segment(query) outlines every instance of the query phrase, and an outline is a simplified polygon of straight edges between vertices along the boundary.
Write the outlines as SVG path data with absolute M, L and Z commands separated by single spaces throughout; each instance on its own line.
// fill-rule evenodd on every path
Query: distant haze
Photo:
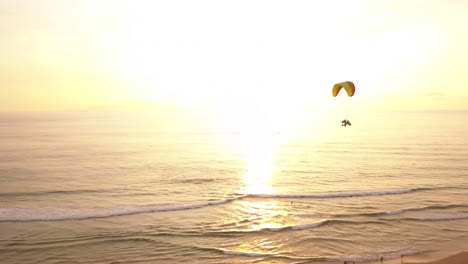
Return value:
M 370 1 L 177 1 L 69 0 L 64 1 L 4 0 L 0 4 L 0 111 L 98 111 L 169 110 L 213 108 L 224 112 L 241 108 L 246 101 L 259 107 L 273 116 L 284 114 L 305 115 L 304 109 L 324 110 L 345 107 L 368 109 L 467 109 L 468 94 L 466 90 L 468 31 L 468 1 Z M 341 93 L 338 98 L 332 98 L 330 90 L 334 83 L 352 80 L 358 89 L 352 99 Z

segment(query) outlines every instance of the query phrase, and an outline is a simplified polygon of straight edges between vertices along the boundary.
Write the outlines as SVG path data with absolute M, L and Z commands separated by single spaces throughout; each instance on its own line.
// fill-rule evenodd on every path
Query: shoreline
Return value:
M 432 257 L 431 256 L 429 260 L 419 261 L 412 261 L 404 262 L 402 263 L 409 264 L 468 264 L 468 250 L 464 250 L 464 251 L 456 253 L 453 253 L 449 255 L 445 254 L 441 259 L 440 254 L 436 254 L 440 256 L 437 258 Z
M 397 258 L 380 261 L 356 262 L 356 264 L 468 264 L 468 249 L 460 251 L 438 251 L 436 250 L 424 253 L 412 255 L 405 255 L 401 258 Z M 354 262 L 346 262 L 349 264 Z

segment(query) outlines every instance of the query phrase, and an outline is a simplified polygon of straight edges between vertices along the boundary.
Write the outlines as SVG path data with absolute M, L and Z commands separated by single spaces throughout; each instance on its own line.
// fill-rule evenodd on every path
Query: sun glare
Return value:
M 244 176 L 244 180 L 246 187 L 246 192 L 251 194 L 270 193 L 272 192 L 271 179 L 271 175 L 273 164 L 273 150 L 271 145 L 265 145 L 269 143 L 260 142 L 262 143 L 258 142 L 263 135 L 255 135 L 257 136 L 248 139 L 244 144 L 245 149 L 246 153 L 247 163 L 247 170 Z
M 244 176 L 245 187 L 247 193 L 255 194 L 266 193 L 272 193 L 271 179 L 271 175 L 273 167 L 274 157 L 274 141 L 273 134 L 268 129 L 255 129 L 255 127 L 251 127 L 251 130 L 245 130 L 240 134 L 243 145 L 246 161 L 246 172 Z

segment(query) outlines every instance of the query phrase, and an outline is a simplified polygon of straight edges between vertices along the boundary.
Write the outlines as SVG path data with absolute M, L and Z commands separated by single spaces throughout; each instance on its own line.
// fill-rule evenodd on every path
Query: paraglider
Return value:
M 355 91 L 355 87 L 353 82 L 349 81 L 345 81 L 345 82 L 338 83 L 333 86 L 332 92 L 333 98 L 334 96 L 335 98 L 343 87 L 346 91 L 349 97 L 351 97 L 354 95 Z
M 349 97 L 351 97 L 354 95 L 355 91 L 355 86 L 353 82 L 349 81 L 344 81 L 346 82 L 341 82 L 334 85 L 332 89 L 332 93 L 333 97 L 336 97 L 342 88 L 344 89 Z M 351 124 L 349 120 L 345 119 L 342 122 L 342 126 L 346 127 L 347 126 L 351 126 Z

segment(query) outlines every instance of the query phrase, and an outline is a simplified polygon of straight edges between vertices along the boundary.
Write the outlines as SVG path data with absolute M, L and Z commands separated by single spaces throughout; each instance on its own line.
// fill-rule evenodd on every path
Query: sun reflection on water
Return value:
M 279 136 L 270 130 L 262 127 L 257 124 L 257 126 L 250 126 L 239 134 L 240 138 L 239 145 L 242 149 L 245 161 L 246 171 L 242 176 L 243 186 L 241 192 L 248 194 L 275 194 L 274 184 L 275 157 L 278 153 L 278 146 Z M 294 222 L 289 213 L 284 208 L 284 201 L 268 199 L 256 198 L 251 199 L 247 198 L 236 201 L 233 207 L 235 211 L 230 219 L 236 219 L 235 231 L 268 231 L 272 232 L 280 230 L 289 226 Z M 250 241 L 245 241 L 241 244 L 228 250 L 228 254 L 244 255 L 262 257 L 274 256 L 283 254 L 290 251 L 284 247 L 282 240 L 256 237 L 257 238 Z M 267 263 L 273 263 L 270 258 Z
M 288 220 L 288 214 L 284 211 L 281 208 L 277 201 L 242 201 L 241 205 L 244 216 L 249 219 L 249 228 L 253 230 L 271 229 L 275 229 L 282 228 L 287 226 Z
M 279 201 L 255 201 L 239 200 L 234 207 L 236 213 L 232 215 L 232 218 L 237 219 L 237 225 L 236 230 L 249 231 L 247 232 L 266 230 L 275 231 L 286 226 L 288 222 L 288 216 L 287 212 L 283 210 Z M 287 252 L 287 250 L 284 246 L 282 241 L 263 237 L 261 239 L 258 237 L 250 241 L 245 241 L 236 247 L 228 249 L 233 254 L 255 256 L 261 256 L 276 255 L 282 252 Z
M 246 163 L 246 172 L 243 177 L 243 179 L 245 186 L 245 192 L 249 194 L 255 194 L 272 193 L 273 191 L 271 179 L 272 169 L 273 171 L 274 153 L 274 138 L 272 133 L 264 132 L 252 131 L 248 133 L 244 133 L 241 135 L 244 148 Z

